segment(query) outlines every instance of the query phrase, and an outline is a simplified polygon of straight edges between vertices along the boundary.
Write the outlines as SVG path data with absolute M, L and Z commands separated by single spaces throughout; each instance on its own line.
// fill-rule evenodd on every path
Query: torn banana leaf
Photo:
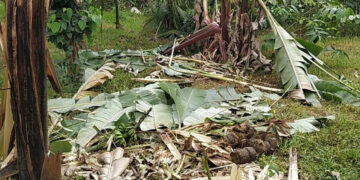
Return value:
M 85 96 L 83 95 L 88 93 L 86 91 L 90 89 L 104 83 L 106 80 L 114 78 L 112 77 L 114 76 L 110 73 L 116 70 L 115 69 L 111 67 L 115 65 L 112 63 L 105 63 L 100 69 L 96 71 L 92 69 L 88 68 L 85 70 L 85 74 L 84 77 L 85 81 L 83 85 L 79 88 L 78 92 L 73 96 L 73 99 L 78 99 Z
M 156 64 L 153 62 L 146 62 L 146 65 L 143 59 L 143 56 L 154 55 L 154 54 L 147 51 L 146 52 L 142 52 L 137 50 L 131 50 L 123 51 L 119 50 L 109 49 L 110 50 L 99 51 L 99 52 L 88 50 L 84 50 L 79 52 L 79 57 L 77 60 L 77 64 L 78 64 L 83 68 L 99 69 L 104 63 L 108 63 L 113 62 L 111 63 L 121 64 L 127 67 L 131 68 L 135 71 L 140 72 L 144 70 L 148 67 L 154 66 Z
M 319 129 L 317 127 L 321 126 L 322 122 L 323 119 L 328 120 L 334 121 L 335 120 L 335 116 L 329 116 L 325 117 L 321 117 L 319 118 L 311 117 L 307 118 L 298 120 L 296 120 L 293 122 L 287 122 L 287 124 L 290 128 L 288 132 L 289 135 L 291 135 L 297 132 L 306 133 L 314 132 L 315 131 L 319 131 Z M 282 134 L 279 130 L 279 134 L 281 135 L 285 135 L 286 134 Z
M 171 108 L 171 106 L 164 104 L 160 104 L 152 105 L 144 101 L 139 101 L 136 105 L 136 110 L 140 112 L 145 113 L 151 110 L 149 114 L 140 125 L 140 129 L 143 131 L 153 130 L 157 130 L 161 128 L 162 127 L 166 127 L 169 129 L 172 127 L 173 123 L 173 118 Z
M 236 93 L 235 89 L 232 87 L 222 87 L 217 90 L 215 89 L 205 90 L 187 87 L 182 89 L 176 84 L 164 83 L 158 84 L 173 100 L 175 104 L 173 107 L 174 112 L 173 115 L 175 123 L 181 125 L 184 121 L 191 113 L 200 108 L 208 109 L 209 108 L 219 106 L 219 103 L 226 101 L 232 101 L 241 99 L 240 95 Z M 206 117 L 205 118 L 200 121 L 204 121 Z M 190 124 L 189 120 L 187 123 Z M 194 118 L 196 119 L 200 117 Z
M 97 134 L 97 132 L 94 128 L 94 126 L 100 130 L 108 129 L 112 129 L 114 128 L 113 123 L 115 122 L 127 113 L 129 113 L 135 111 L 135 107 L 129 107 L 124 109 L 118 99 L 112 99 L 112 100 L 108 102 L 104 108 L 99 108 L 97 109 L 93 112 L 88 115 L 88 119 L 86 121 L 86 125 L 79 132 L 76 141 L 76 143 L 83 147 Z
M 206 92 L 207 91 L 193 88 L 188 88 L 180 89 L 179 85 L 167 83 L 162 83 L 158 85 L 166 92 L 166 93 L 170 95 L 173 100 L 175 104 L 174 113 L 174 117 L 175 123 L 179 124 L 181 126 L 182 123 L 186 116 L 187 116 L 192 112 L 203 105 L 206 97 Z
M 275 47 L 274 48 L 276 52 L 276 64 L 275 66 L 280 75 L 285 90 L 290 92 L 290 95 L 292 98 L 304 100 L 306 99 L 307 94 L 319 93 L 314 84 L 311 80 L 308 74 L 307 68 L 314 62 L 315 62 L 321 65 L 324 63 L 321 61 L 308 51 L 299 43 L 282 27 L 278 23 L 267 8 L 262 0 L 258 0 L 259 4 L 261 5 L 265 12 L 276 37 Z
M 291 121 L 283 122 L 279 124 L 274 125 L 270 130 L 274 132 L 275 133 L 279 134 L 279 136 L 284 136 L 284 137 L 292 135 L 299 132 L 300 133 L 306 133 L 317 132 L 321 126 L 329 121 L 333 121 L 335 120 L 335 116 L 333 115 L 329 115 L 331 116 L 319 117 L 320 118 L 311 117 L 303 119 Z M 265 126 L 260 126 L 262 127 L 256 127 L 254 128 L 258 131 L 267 131 L 269 127 Z
M 163 90 L 161 90 L 157 83 L 153 83 L 155 84 L 150 84 L 144 87 L 135 88 L 131 90 L 127 91 L 121 93 L 119 97 L 121 104 L 122 102 L 123 107 L 135 106 L 137 100 L 141 100 L 146 102 L 152 105 L 161 104 L 159 103 L 166 104 L 167 104 L 167 99 Z
M 65 113 L 76 110 L 84 110 L 93 107 L 98 107 L 103 106 L 110 100 L 118 96 L 115 95 L 117 94 L 110 94 L 102 93 L 91 99 L 89 96 L 83 97 L 78 100 L 77 100 L 70 98 L 62 98 L 52 99 L 48 100 L 48 111 L 53 112 L 61 113 Z
M 324 99 L 332 101 L 339 102 L 345 104 L 349 104 L 355 106 L 360 106 L 360 94 L 357 93 L 353 91 L 347 87 L 335 81 L 327 81 L 319 79 L 315 76 L 311 76 L 312 80 L 313 80 L 315 85 L 321 94 Z
M 130 158 L 123 157 L 124 153 L 124 149 L 117 147 L 119 148 L 117 148 L 111 152 L 106 152 L 100 155 L 99 160 L 104 164 L 100 170 L 99 180 L 103 180 L 104 179 L 109 180 L 122 179 L 121 176 L 123 173 L 127 168 L 130 163 Z
M 201 108 L 199 108 L 194 111 L 188 116 L 184 119 L 184 123 L 183 121 L 184 126 L 188 126 L 205 122 L 205 119 L 208 118 L 214 118 L 220 116 L 220 114 L 229 113 L 229 110 L 226 108 L 219 108 L 211 107 L 207 109 Z

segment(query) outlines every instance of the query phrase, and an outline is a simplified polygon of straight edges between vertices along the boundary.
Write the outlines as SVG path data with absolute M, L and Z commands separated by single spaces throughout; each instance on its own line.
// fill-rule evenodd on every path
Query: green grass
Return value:
M 163 40 L 154 40 L 154 32 L 147 30 L 143 31 L 143 27 L 147 19 L 146 15 L 140 14 L 136 14 L 132 13 L 128 10 L 120 11 L 119 16 L 121 28 L 116 30 L 115 25 L 115 13 L 113 9 L 112 11 L 104 13 L 103 22 L 103 30 L 101 33 L 100 27 L 93 35 L 93 42 L 89 43 L 88 41 L 89 48 L 93 50 L 101 50 L 113 48 L 118 49 L 150 49 L 158 46 L 167 42 Z
M 281 144 L 280 149 L 274 156 L 269 156 L 260 158 L 260 162 L 264 163 L 272 161 L 279 166 L 280 169 L 286 172 L 288 167 L 288 151 L 290 147 L 297 148 L 299 157 L 298 161 L 301 179 L 332 179 L 330 171 L 335 171 L 340 172 L 343 179 L 360 179 L 360 121 L 359 117 L 360 113 L 360 108 L 353 107 L 348 105 L 343 105 L 333 102 L 322 102 L 323 107 L 318 108 L 305 106 L 293 100 L 287 99 L 282 99 L 279 103 L 273 110 L 276 118 L 283 119 L 298 119 L 313 116 L 323 116 L 332 114 L 336 115 L 336 120 L 325 127 L 321 128 L 320 132 L 305 134 L 297 134 Z M 360 39 L 356 37 L 352 38 L 345 37 L 340 39 L 328 41 L 325 45 L 332 45 L 343 50 L 348 53 L 350 60 L 343 57 L 332 58 L 330 54 L 322 52 L 319 57 L 328 65 L 336 71 L 344 75 L 358 87 L 360 87 L 360 79 L 354 75 L 359 72 L 360 65 L 360 59 L 359 55 L 360 49 Z M 331 79 L 315 67 L 311 67 L 309 72 L 323 79 Z

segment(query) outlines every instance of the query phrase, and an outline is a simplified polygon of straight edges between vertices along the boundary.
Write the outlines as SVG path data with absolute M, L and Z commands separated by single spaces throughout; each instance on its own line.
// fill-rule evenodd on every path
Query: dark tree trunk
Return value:
M 116 17 L 116 23 L 115 21 L 116 29 L 118 29 L 120 28 L 119 17 L 119 7 L 118 0 L 114 0 L 115 2 Z
M 101 0 L 101 17 L 103 18 L 104 9 L 105 7 L 104 0 Z M 101 25 L 100 30 L 101 34 L 103 29 L 103 24 L 101 20 Z
M 48 151 L 47 118 L 47 96 L 46 73 L 46 51 L 45 47 L 46 17 L 47 17 L 46 8 L 48 1 L 44 0 L 5 0 L 6 4 L 6 25 L 4 49 L 6 59 L 9 71 L 9 78 L 11 89 L 11 100 L 14 123 L 15 123 L 15 130 L 17 153 L 17 164 L 19 171 L 19 179 L 24 180 L 36 180 L 40 179 L 43 163 Z

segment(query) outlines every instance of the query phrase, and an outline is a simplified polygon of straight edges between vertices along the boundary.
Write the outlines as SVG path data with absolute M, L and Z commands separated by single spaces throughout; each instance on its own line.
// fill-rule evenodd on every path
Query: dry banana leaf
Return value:
M 114 63 L 105 63 L 100 69 L 96 71 L 90 68 L 87 68 L 85 71 L 85 83 L 80 87 L 78 91 L 73 97 L 73 99 L 78 99 L 84 96 L 84 94 L 89 94 L 87 90 L 94 87 L 104 83 L 106 80 L 114 78 L 112 77 L 114 76 L 110 73 L 116 70 L 115 69 L 111 67 L 114 66 Z
M 179 151 L 176 147 L 172 141 L 172 140 L 168 133 L 164 132 L 160 132 L 159 135 L 162 140 L 166 145 L 176 160 L 180 160 L 182 156 L 181 155 Z
M 104 163 L 103 167 L 101 168 L 100 173 L 99 179 L 102 180 L 111 180 L 115 179 L 120 178 L 121 174 L 125 171 L 130 162 L 130 158 L 127 158 L 123 157 L 125 151 L 121 148 L 116 148 L 114 151 L 110 152 L 106 152 L 102 154 L 99 158 L 100 161 Z
M 56 93 L 61 94 L 62 94 L 61 90 L 61 86 L 58 80 L 58 78 L 56 74 L 54 65 L 50 56 L 50 53 L 46 44 L 46 53 L 47 69 L 47 75 L 48 79 L 50 82 L 52 86 L 52 87 Z
M 0 161 L 8 155 L 9 147 L 12 142 L 10 142 L 14 123 L 13 122 L 13 121 L 10 98 L 10 90 L 4 90 L 2 96 L 1 106 L 0 113 Z M 9 81 L 8 78 L 8 71 L 5 72 L 4 85 L 4 89 L 6 89 L 10 87 Z

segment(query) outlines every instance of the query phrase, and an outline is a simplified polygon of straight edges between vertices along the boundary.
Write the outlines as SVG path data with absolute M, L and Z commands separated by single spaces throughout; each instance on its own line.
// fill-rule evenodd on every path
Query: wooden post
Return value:
M 118 0 L 114 0 L 115 2 L 116 17 L 116 23 L 115 21 L 116 29 L 118 29 L 120 28 L 119 17 L 119 5 Z
M 48 0 L 5 0 L 6 6 L 6 30 L 4 30 L 4 43 L 3 41 L 5 59 L 9 70 L 9 79 L 11 90 L 11 103 L 14 122 L 17 152 L 17 164 L 19 172 L 19 180 L 39 180 L 41 176 L 42 166 L 48 150 L 47 117 L 47 95 L 46 72 L 46 51 L 45 47 L 46 23 Z
M 105 6 L 104 1 L 105 0 L 101 0 L 101 16 L 103 19 L 103 14 Z M 103 27 L 103 23 L 101 20 L 101 26 L 100 31 L 102 34 Z

